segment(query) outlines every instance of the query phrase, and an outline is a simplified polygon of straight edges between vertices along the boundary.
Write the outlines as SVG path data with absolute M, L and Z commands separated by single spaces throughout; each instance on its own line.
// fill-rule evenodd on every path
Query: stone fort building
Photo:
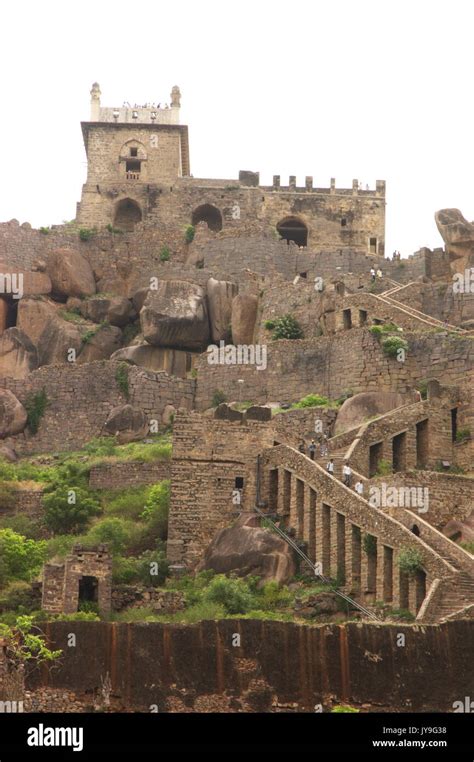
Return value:
M 361 188 L 358 180 L 354 180 L 351 189 L 337 188 L 335 179 L 331 179 L 330 188 L 313 187 L 313 178 L 307 175 L 304 185 L 297 185 L 296 176 L 290 176 L 288 185 L 281 185 L 280 176 L 275 175 L 271 186 L 260 185 L 258 172 L 239 171 L 239 179 L 198 179 L 191 176 L 188 131 L 187 126 L 180 123 L 180 90 L 176 85 L 172 88 L 170 105 L 152 104 L 132 107 L 128 104 L 115 108 L 101 106 L 101 92 L 98 83 L 92 85 L 90 121 L 81 123 L 88 165 L 87 178 L 77 210 L 77 223 L 90 227 L 104 228 L 108 225 L 130 232 L 138 226 L 166 228 L 171 232 L 181 232 L 184 224 L 206 223 L 211 232 L 223 231 L 224 235 L 259 234 L 275 230 L 287 241 L 295 241 L 299 246 L 326 249 L 348 247 L 373 255 L 384 256 L 385 208 L 385 181 L 377 181 L 375 189 Z

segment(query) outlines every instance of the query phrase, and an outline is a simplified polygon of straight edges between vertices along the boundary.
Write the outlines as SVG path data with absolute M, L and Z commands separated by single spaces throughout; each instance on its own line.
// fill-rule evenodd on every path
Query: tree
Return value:
M 45 510 L 44 520 L 47 527 L 55 533 L 76 533 L 82 530 L 87 524 L 92 516 L 98 515 L 101 511 L 101 507 L 98 501 L 85 490 L 81 488 L 70 490 L 62 486 L 44 496 L 43 503 Z
M 47 541 L 36 541 L 25 537 L 8 528 L 0 530 L 0 586 L 4 586 L 9 580 L 22 580 L 28 582 L 39 572 L 46 558 L 47 548 Z

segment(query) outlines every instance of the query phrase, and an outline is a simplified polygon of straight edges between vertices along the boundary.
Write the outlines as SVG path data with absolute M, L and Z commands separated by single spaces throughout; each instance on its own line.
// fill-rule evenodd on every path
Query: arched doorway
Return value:
M 205 204 L 198 207 L 193 211 L 192 218 L 192 223 L 194 226 L 203 221 L 207 223 L 209 229 L 215 232 L 222 230 L 222 215 L 218 208 L 209 204 Z
M 289 243 L 291 240 L 299 246 L 305 247 L 307 244 L 308 230 L 305 224 L 301 220 L 296 217 L 288 217 L 277 224 L 277 230 L 281 237 Z
M 137 202 L 129 198 L 125 198 L 118 202 L 116 206 L 114 220 L 114 227 L 129 232 L 134 230 L 136 224 L 142 221 L 142 213 L 140 207 Z

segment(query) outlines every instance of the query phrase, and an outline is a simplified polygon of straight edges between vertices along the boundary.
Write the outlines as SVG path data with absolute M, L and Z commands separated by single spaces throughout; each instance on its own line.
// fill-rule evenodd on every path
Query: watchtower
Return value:
M 124 102 L 121 107 L 101 107 L 101 93 L 99 83 L 93 83 L 91 91 L 91 106 L 90 121 L 81 123 L 87 159 L 87 179 L 82 190 L 82 198 L 77 210 L 77 220 L 81 225 L 103 227 L 111 225 L 125 231 L 132 231 L 155 204 L 162 187 L 167 187 L 178 178 L 190 174 L 189 161 L 188 128 L 179 123 L 181 94 L 178 85 L 172 88 L 169 103 L 148 103 L 141 105 Z

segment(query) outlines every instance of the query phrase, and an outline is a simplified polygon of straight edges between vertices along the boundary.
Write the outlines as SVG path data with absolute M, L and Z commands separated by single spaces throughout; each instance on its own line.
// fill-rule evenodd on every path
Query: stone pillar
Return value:
M 289 189 L 294 191 L 296 188 L 296 176 L 289 176 Z
M 337 515 L 337 511 L 331 507 L 330 532 L 330 544 L 331 548 L 330 555 L 330 575 L 335 578 L 337 577 L 337 564 L 338 554 L 337 550 L 338 546 Z
M 100 98 L 101 94 L 100 87 L 98 83 L 93 83 L 92 88 L 90 92 L 91 98 L 91 112 L 90 121 L 95 122 L 99 121 L 100 115 Z
M 336 180 L 335 178 L 331 178 L 330 183 L 330 194 L 333 195 L 336 193 Z
M 324 574 L 323 557 L 323 515 L 322 502 L 318 499 L 316 499 L 315 512 L 315 557 L 314 559 L 316 564 L 320 564 Z
M 415 617 L 417 613 L 416 596 L 416 581 L 414 577 L 408 576 L 408 588 L 409 610 Z
M 396 553 L 394 550 L 394 559 L 392 572 L 393 588 L 392 604 L 392 608 L 396 610 L 400 609 L 400 572 L 398 563 L 395 560 Z
M 289 526 L 297 528 L 298 519 L 297 516 L 297 480 L 295 475 L 291 472 L 290 491 L 290 507 Z
M 384 601 L 384 547 L 382 543 L 378 539 L 377 546 L 377 559 L 376 582 L 376 586 L 375 601 Z
M 275 190 L 280 188 L 280 175 L 274 175 L 273 178 L 273 187 Z
M 305 186 L 307 191 L 312 191 L 313 187 L 313 177 L 311 176 L 306 176 L 305 181 Z
M 354 584 L 353 579 L 353 526 L 346 516 L 345 525 L 345 589 L 349 594 L 353 589 Z

